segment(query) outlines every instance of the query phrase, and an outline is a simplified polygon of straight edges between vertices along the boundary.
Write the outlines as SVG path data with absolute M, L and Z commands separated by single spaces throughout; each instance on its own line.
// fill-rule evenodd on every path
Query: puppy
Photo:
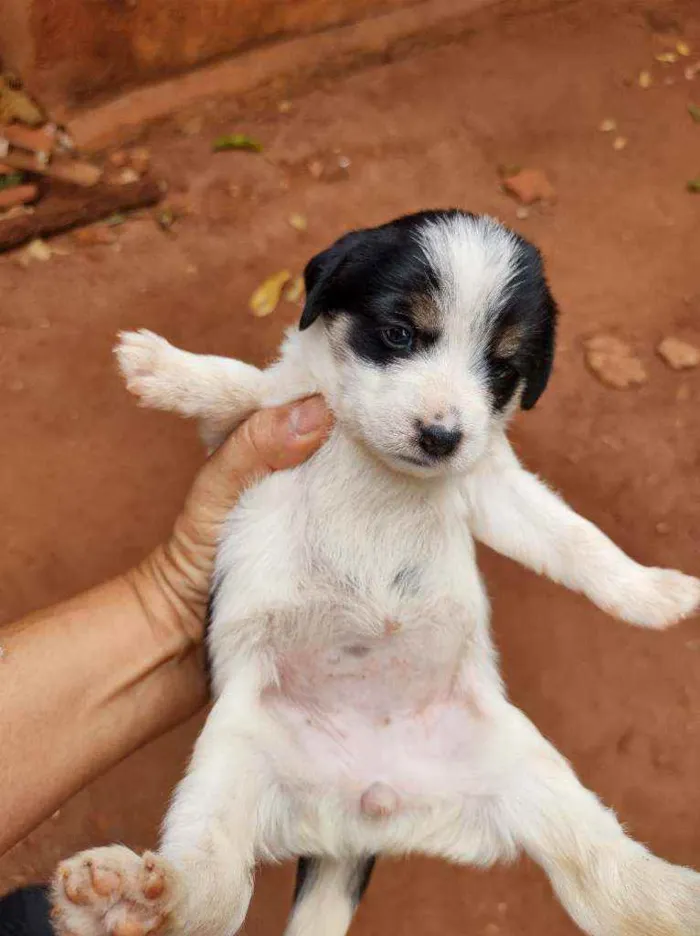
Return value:
M 626 835 L 613 814 L 582 786 L 568 764 L 505 695 L 489 630 L 489 606 L 475 561 L 474 539 L 587 596 L 602 609 L 633 624 L 660 630 L 690 614 L 700 603 L 700 581 L 675 571 L 641 567 L 521 466 L 505 436 L 513 411 L 533 407 L 546 387 L 552 364 L 557 312 L 537 249 L 493 220 L 454 210 L 414 214 L 373 229 L 350 233 L 309 262 L 305 275 L 307 297 L 299 329 L 288 335 L 277 363 L 264 371 L 230 359 L 192 355 L 147 332 L 123 335 L 116 352 L 129 389 L 145 404 L 197 419 L 211 448 L 254 410 L 321 391 L 336 415 L 336 425 L 326 445 L 308 463 L 267 478 L 245 493 L 231 515 L 219 548 L 209 640 L 215 702 L 165 821 L 160 850 L 140 856 L 119 845 L 83 853 L 61 864 L 53 887 L 58 931 L 66 936 L 143 936 L 154 931 L 171 936 L 229 936 L 241 926 L 250 901 L 255 861 L 303 856 L 287 936 L 344 936 L 377 854 L 420 852 L 483 867 L 525 851 L 543 867 L 567 912 L 589 936 L 696 936 L 700 931 L 700 875 L 657 858 Z

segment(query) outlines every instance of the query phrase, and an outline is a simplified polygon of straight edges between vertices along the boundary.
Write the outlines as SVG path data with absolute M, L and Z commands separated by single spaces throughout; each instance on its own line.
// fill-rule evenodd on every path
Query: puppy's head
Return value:
M 491 219 L 455 210 L 414 214 L 375 228 L 349 233 L 309 262 L 305 272 L 307 298 L 299 328 L 313 327 L 329 345 L 337 373 L 337 416 L 347 427 L 390 465 L 415 474 L 455 473 L 467 470 L 484 451 L 492 428 L 519 406 L 531 409 L 545 389 L 553 362 L 556 309 L 544 276 L 541 258 L 535 247 Z

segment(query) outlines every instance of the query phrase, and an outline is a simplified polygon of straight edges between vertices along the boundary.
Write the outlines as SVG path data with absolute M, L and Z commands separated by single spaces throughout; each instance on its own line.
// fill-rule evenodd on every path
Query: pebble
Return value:
M 646 383 L 648 378 L 646 371 L 640 359 L 634 355 L 629 345 L 614 336 L 601 334 L 591 338 L 585 343 L 586 351 L 586 364 L 596 377 L 604 384 L 616 389 L 626 389 Z
M 662 340 L 657 349 L 658 353 L 668 366 L 674 370 L 681 370 L 695 368 L 700 364 L 700 350 L 691 344 L 675 337 L 669 336 Z

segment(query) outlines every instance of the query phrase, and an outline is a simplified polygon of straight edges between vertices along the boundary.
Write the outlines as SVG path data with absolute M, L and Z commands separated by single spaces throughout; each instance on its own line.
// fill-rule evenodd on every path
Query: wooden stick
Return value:
M 0 218 L 0 253 L 36 238 L 58 233 L 104 219 L 115 213 L 155 204 L 162 198 L 162 192 L 156 180 L 150 177 L 144 177 L 133 183 L 115 186 L 102 184 L 89 190 L 54 183 L 35 207 L 32 213 L 4 219 Z

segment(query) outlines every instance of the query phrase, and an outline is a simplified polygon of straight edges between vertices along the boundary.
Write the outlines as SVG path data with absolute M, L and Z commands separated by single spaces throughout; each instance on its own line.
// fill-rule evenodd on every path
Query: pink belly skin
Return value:
M 490 743 L 489 721 L 474 694 L 457 685 L 458 660 L 448 667 L 428 664 L 383 647 L 380 653 L 373 647 L 366 653 L 353 644 L 349 652 L 318 650 L 287 657 L 280 667 L 280 687 L 266 694 L 264 705 L 288 738 L 291 764 L 278 765 L 283 774 L 290 767 L 288 780 L 323 790 L 337 789 L 367 817 L 380 818 L 396 814 L 409 805 L 442 796 L 493 791 L 493 779 L 485 775 L 483 767 Z

